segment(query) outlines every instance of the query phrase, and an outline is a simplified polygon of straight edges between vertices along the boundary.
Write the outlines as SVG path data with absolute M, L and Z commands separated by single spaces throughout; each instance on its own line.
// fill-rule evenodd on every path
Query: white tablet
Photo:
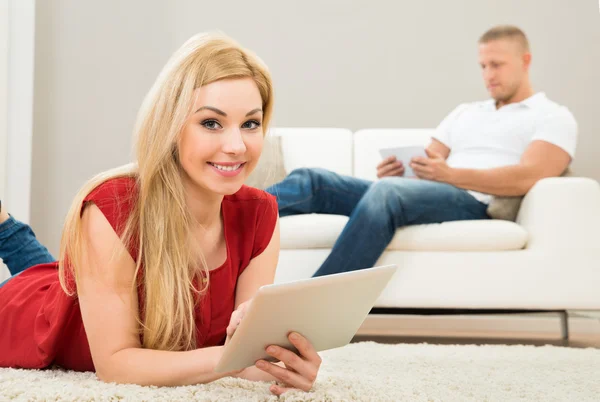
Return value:
M 427 158 L 425 151 L 425 147 L 421 146 L 405 146 L 407 147 L 402 147 L 386 148 L 380 149 L 380 153 L 383 159 L 391 156 L 395 156 L 398 161 L 402 161 L 404 168 L 405 168 L 404 177 L 414 177 L 416 176 L 410 166 L 410 162 L 413 157 L 419 156 Z
M 276 345 L 296 351 L 288 339 L 288 334 L 293 331 L 300 333 L 310 341 L 317 351 L 321 351 L 343 346 L 349 343 L 354 336 L 383 290 L 397 269 L 397 265 L 390 265 L 284 283 L 262 286 L 253 299 L 236 331 L 226 346 L 220 360 L 215 369 L 216 372 L 225 372 L 243 369 L 253 365 L 260 359 L 274 361 L 264 350 L 270 345 Z

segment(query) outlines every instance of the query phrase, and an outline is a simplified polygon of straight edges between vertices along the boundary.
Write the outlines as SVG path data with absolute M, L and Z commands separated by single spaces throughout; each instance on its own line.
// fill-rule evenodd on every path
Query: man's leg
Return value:
M 347 176 L 343 176 L 327 170 L 318 168 L 301 168 L 293 171 L 282 181 L 266 189 L 270 194 L 274 195 L 277 199 L 280 216 L 315 213 L 343 215 L 349 216 L 368 189 L 372 182 Z
M 27 225 L 14 219 L 7 214 L 2 208 L 0 203 L 0 257 L 9 269 L 11 275 L 15 275 L 32 266 L 43 263 L 53 262 L 55 259 L 42 244 L 40 244 L 31 228 Z
M 462 220 L 487 219 L 487 206 L 474 198 L 466 191 L 447 184 L 422 180 L 394 177 L 380 180 L 371 186 L 353 211 L 348 222 L 336 242 L 330 254 L 314 276 L 319 276 L 372 267 L 384 251 L 394 236 L 397 228 L 408 225 L 434 223 Z

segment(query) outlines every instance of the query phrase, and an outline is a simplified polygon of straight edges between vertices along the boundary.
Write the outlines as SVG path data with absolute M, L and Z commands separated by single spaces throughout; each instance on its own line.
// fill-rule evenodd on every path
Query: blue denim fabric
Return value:
M 479 201 L 466 191 L 448 184 L 411 178 L 395 177 L 388 177 L 375 182 L 340 175 L 327 170 L 302 168 L 293 171 L 281 182 L 265 190 L 277 198 L 280 216 L 315 213 L 344 215 L 350 218 L 335 244 L 330 254 L 314 276 L 319 276 L 372 267 L 376 262 L 395 235 L 396 229 L 407 225 L 437 223 L 449 221 L 487 219 L 487 205 Z
M 18 221 L 12 217 L 0 224 L 0 257 L 8 268 L 13 277 L 28 268 L 35 265 L 52 262 L 56 261 L 46 248 L 39 242 L 30 226 Z M 1 287 L 8 281 L 4 281 L 0 286 Z

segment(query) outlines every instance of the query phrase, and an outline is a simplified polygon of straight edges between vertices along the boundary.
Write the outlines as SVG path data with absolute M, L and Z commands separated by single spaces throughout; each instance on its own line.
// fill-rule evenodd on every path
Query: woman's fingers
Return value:
M 319 367 L 322 361 L 321 358 L 310 341 L 300 334 L 296 332 L 291 332 L 288 336 L 288 338 L 292 344 L 296 347 L 303 359 L 307 360 L 312 363 L 317 364 Z
M 280 396 L 286 392 L 292 390 L 294 390 L 294 388 L 290 388 L 277 385 L 272 385 L 270 388 L 271 393 L 272 393 L 275 395 Z
M 244 316 L 251 301 L 250 300 L 239 305 L 237 309 L 233 312 L 228 326 L 226 330 L 227 336 L 230 339 L 239 325 Z
M 309 361 L 304 359 L 295 353 L 287 349 L 272 345 L 267 348 L 267 353 L 285 364 L 286 368 L 294 371 L 307 379 L 312 383 L 315 380 L 318 369 Z
M 289 350 L 275 345 L 270 345 L 267 349 L 268 354 L 284 363 L 285 368 L 262 360 L 258 361 L 256 365 L 258 368 L 269 373 L 290 387 L 298 388 L 307 391 L 311 389 L 316 379 L 322 360 L 309 340 L 295 332 L 293 332 L 288 335 L 290 341 L 298 351 L 298 353 Z M 275 394 L 279 395 L 288 389 L 285 387 L 278 387 Z
M 229 324 L 226 330 L 227 337 L 229 338 L 234 335 L 233 334 L 237 328 L 237 327 L 241 321 L 238 317 L 239 317 L 239 315 L 236 310 L 232 314 Z
M 312 388 L 313 382 L 299 374 L 291 370 L 263 360 L 259 360 L 256 364 L 257 368 L 270 374 L 288 387 L 300 389 L 304 391 L 308 391 Z

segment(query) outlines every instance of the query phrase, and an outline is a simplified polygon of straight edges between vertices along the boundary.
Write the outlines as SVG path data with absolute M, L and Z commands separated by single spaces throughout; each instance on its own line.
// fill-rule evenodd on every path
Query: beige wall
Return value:
M 274 124 L 281 126 L 338 126 L 354 129 L 369 127 L 433 127 L 460 102 L 486 98 L 476 58 L 476 40 L 481 33 L 494 24 L 511 23 L 521 26 L 529 34 L 533 53 L 532 78 L 535 90 L 544 90 L 550 98 L 568 106 L 579 122 L 580 138 L 575 169 L 580 174 L 600 179 L 600 168 L 594 161 L 600 154 L 600 124 L 597 95 L 600 91 L 600 27 L 597 1 L 535 1 L 505 0 L 501 2 L 467 0 L 437 1 L 301 1 L 205 2 L 186 0 L 167 1 L 38 1 L 37 22 L 32 222 L 40 238 L 56 253 L 63 217 L 76 190 L 93 173 L 129 161 L 130 134 L 135 115 L 143 96 L 170 53 L 194 32 L 218 28 L 257 52 L 270 66 L 275 80 L 277 100 Z
M 32 188 L 32 225 L 39 238 L 57 256 L 63 220 L 74 196 L 85 180 L 99 172 L 131 161 L 131 133 L 139 105 L 173 48 L 168 24 L 166 1 L 127 0 L 82 1 L 76 0 L 37 1 Z
M 8 0 L 0 0 L 0 194 L 5 195 L 5 185 L 7 169 L 7 152 L 8 138 L 7 134 L 8 124 L 7 118 L 8 96 L 8 46 L 9 40 L 8 17 Z

